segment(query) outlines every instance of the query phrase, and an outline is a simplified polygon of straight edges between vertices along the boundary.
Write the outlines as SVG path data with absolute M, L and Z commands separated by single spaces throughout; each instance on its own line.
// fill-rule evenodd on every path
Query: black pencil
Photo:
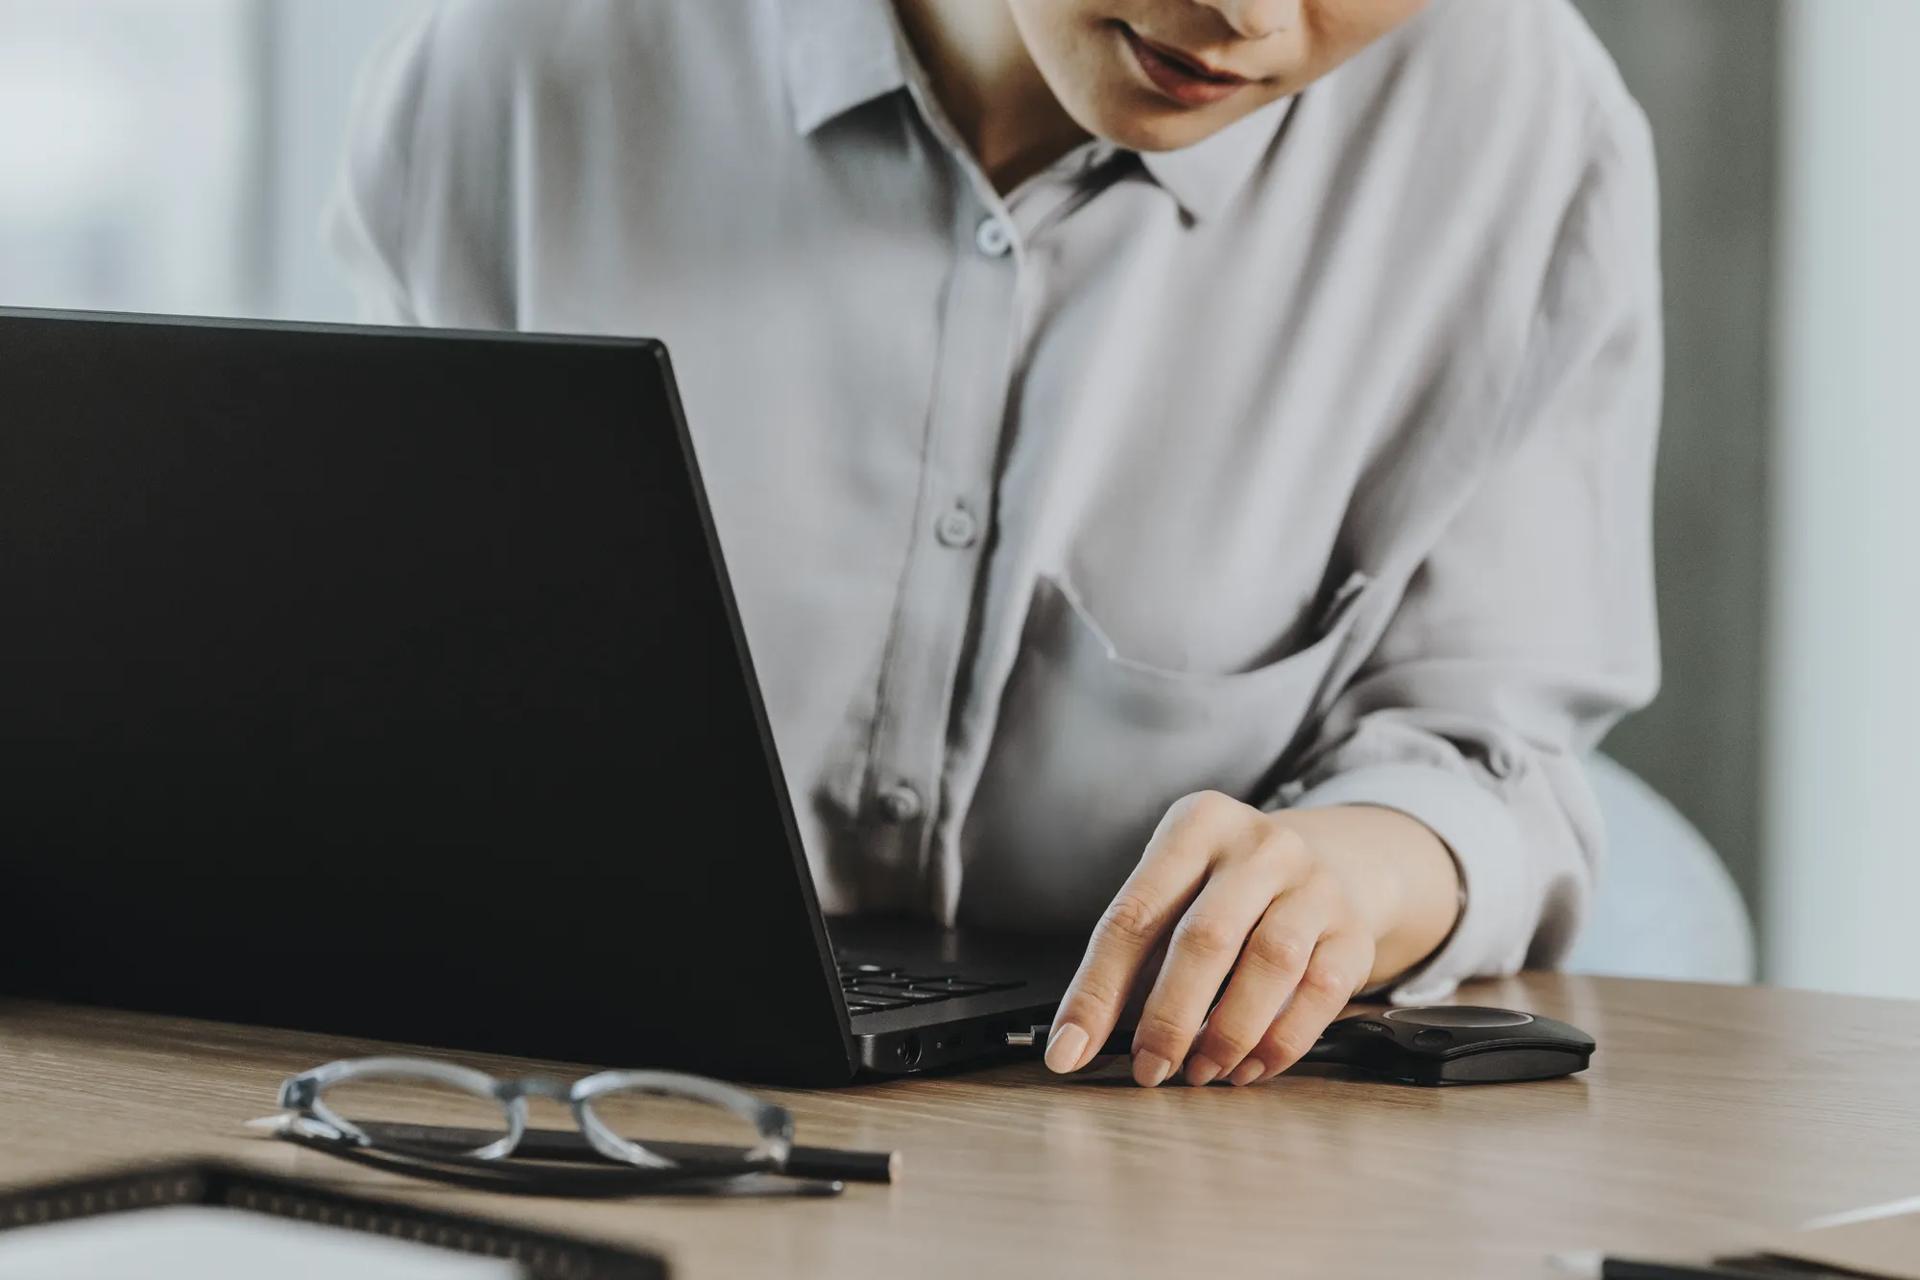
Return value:
M 900 1170 L 900 1153 L 840 1150 L 831 1148 L 794 1146 L 782 1172 L 791 1177 L 867 1183 L 890 1183 Z M 500 1138 L 499 1131 L 362 1121 L 360 1127 L 373 1137 L 405 1145 L 463 1151 L 480 1148 Z M 608 1163 L 579 1132 L 529 1128 L 514 1156 L 531 1160 L 573 1163 Z M 648 1149 L 672 1160 L 721 1160 L 742 1155 L 745 1148 L 724 1145 L 640 1139 Z
M 1600 1280 L 1779 1280 L 1790 1273 L 1782 1271 L 1758 1271 L 1717 1263 L 1669 1263 L 1614 1257 L 1606 1257 L 1601 1261 Z

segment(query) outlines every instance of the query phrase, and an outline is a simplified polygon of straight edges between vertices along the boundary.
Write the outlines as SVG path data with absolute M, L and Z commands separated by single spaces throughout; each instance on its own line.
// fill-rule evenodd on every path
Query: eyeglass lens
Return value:
M 431 1126 L 461 1131 L 460 1150 L 484 1148 L 505 1138 L 510 1130 L 507 1108 L 497 1097 L 443 1080 L 394 1072 L 376 1077 L 347 1079 L 331 1084 L 320 1094 L 320 1102 L 337 1115 L 366 1131 L 370 1125 L 377 1145 L 390 1126 Z
M 675 1144 L 708 1144 L 746 1150 L 760 1145 L 763 1137 L 748 1119 L 710 1102 L 675 1096 L 662 1096 L 630 1089 L 599 1092 L 584 1106 L 617 1136 L 650 1149 L 662 1147 L 658 1154 L 672 1156 Z

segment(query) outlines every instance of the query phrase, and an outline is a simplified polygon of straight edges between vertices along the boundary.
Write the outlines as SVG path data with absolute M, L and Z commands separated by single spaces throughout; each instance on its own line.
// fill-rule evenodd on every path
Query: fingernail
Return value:
M 1164 1057 L 1150 1052 L 1135 1054 L 1133 1061 L 1133 1073 L 1137 1084 L 1149 1088 L 1156 1087 L 1166 1080 L 1172 1070 L 1172 1063 Z
M 1073 1023 L 1065 1023 L 1055 1028 L 1049 1039 L 1044 1059 L 1048 1069 L 1056 1073 L 1066 1073 L 1075 1069 L 1088 1042 L 1088 1036 L 1084 1029 Z
M 1204 1087 L 1218 1078 L 1221 1073 L 1220 1066 L 1204 1056 L 1197 1056 L 1189 1059 L 1187 1066 L 1187 1082 L 1194 1087 Z
M 1257 1060 L 1249 1057 L 1230 1075 L 1230 1083 L 1236 1087 L 1248 1085 L 1265 1074 L 1265 1066 Z

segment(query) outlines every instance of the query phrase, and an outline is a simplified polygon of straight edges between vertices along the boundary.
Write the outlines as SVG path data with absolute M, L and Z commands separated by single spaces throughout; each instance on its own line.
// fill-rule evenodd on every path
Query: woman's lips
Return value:
M 1214 72 L 1175 50 L 1149 42 L 1128 27 L 1123 26 L 1122 31 L 1135 60 L 1150 82 L 1163 94 L 1181 105 L 1198 107 L 1215 104 L 1232 96 L 1250 83 L 1247 79 L 1226 73 Z

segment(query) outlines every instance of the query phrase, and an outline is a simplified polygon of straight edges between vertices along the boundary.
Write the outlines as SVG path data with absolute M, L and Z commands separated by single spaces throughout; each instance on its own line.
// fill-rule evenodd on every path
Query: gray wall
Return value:
M 255 0 L 259 31 L 258 90 L 267 142 L 257 157 L 255 190 L 263 204 L 257 219 L 264 242 L 256 276 L 259 315 L 316 320 L 352 320 L 357 312 L 351 292 L 321 240 L 322 215 L 337 178 L 351 102 L 364 65 L 388 34 L 402 24 L 422 0 Z
M 1752 904 L 1758 896 L 1766 661 L 1769 376 L 1777 160 L 1779 5 L 1770 0 L 1577 0 L 1651 119 L 1662 170 L 1668 341 L 1667 405 L 1655 511 L 1666 683 L 1657 703 L 1616 731 L 1606 748 L 1670 798 L 1714 842 Z

